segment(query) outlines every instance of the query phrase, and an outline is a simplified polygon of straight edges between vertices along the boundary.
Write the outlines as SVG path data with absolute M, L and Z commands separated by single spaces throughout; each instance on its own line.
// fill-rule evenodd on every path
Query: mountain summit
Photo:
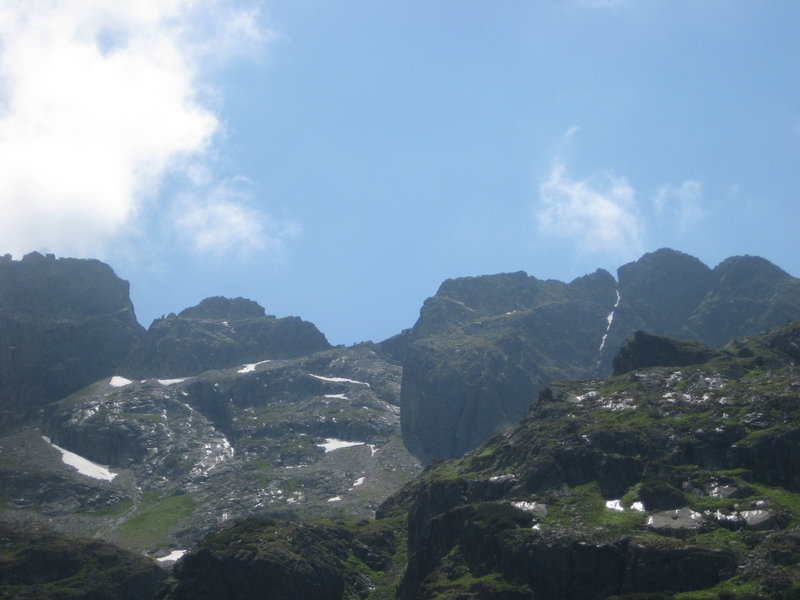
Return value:
M 0 259 L 0 423 L 7 428 L 44 404 L 60 399 L 96 381 L 110 376 L 144 335 L 144 328 L 137 322 L 129 294 L 129 283 L 118 277 L 109 266 L 97 260 L 63 258 L 32 252 L 16 262 L 8 255 Z
M 539 280 L 523 272 L 448 280 L 422 306 L 419 319 L 405 339 L 401 400 L 404 441 L 421 459 L 453 458 L 483 442 L 488 436 L 516 423 L 536 397 L 543 384 L 556 379 L 583 379 L 611 374 L 613 358 L 623 341 L 639 330 L 697 341 L 714 348 L 740 337 L 752 335 L 800 317 L 800 281 L 763 258 L 747 256 L 729 258 L 712 270 L 695 257 L 670 249 L 661 249 L 619 268 L 617 281 L 604 269 L 568 283 Z

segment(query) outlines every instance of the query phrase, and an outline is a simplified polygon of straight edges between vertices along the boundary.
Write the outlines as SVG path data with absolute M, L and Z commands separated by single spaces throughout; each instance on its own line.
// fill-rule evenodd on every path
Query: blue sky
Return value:
M 795 2 L 588 0 L 554 2 L 474 1 L 167 0 L 114 3 L 98 0 L 4 0 L 0 10 L 0 253 L 53 252 L 59 256 L 100 257 L 131 283 L 132 298 L 142 324 L 213 295 L 249 297 L 277 316 L 298 315 L 315 323 L 333 344 L 382 340 L 415 323 L 421 303 L 447 278 L 522 270 L 538 277 L 567 281 L 601 267 L 609 270 L 665 245 L 695 255 L 712 267 L 729 255 L 762 255 L 797 277 L 800 273 L 797 199 L 800 182 L 800 5 Z

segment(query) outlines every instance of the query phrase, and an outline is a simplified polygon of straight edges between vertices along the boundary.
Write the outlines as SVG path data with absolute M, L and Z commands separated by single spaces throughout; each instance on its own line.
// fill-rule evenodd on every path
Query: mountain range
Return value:
M 384 342 L 332 347 L 316 326 L 297 317 L 275 318 L 250 299 L 212 298 L 141 328 L 128 295 L 128 285 L 101 262 L 30 254 L 19 261 L 0 259 L 0 523 L 0 593 L 14 597 L 142 597 L 185 598 L 303 597 L 312 598 L 586 598 L 715 590 L 714 594 L 792 594 L 800 552 L 795 526 L 798 460 L 796 361 L 800 360 L 800 329 L 785 322 L 800 318 L 800 281 L 759 257 L 732 257 L 711 269 L 692 256 L 664 248 L 619 268 L 616 279 L 604 269 L 568 283 L 537 279 L 522 272 L 447 280 L 422 306 L 417 324 Z M 103 559 L 113 554 L 119 580 L 136 576 L 148 584 L 102 596 Z M 151 561 L 167 566 L 186 551 L 170 580 Z M 128 555 L 108 543 L 151 556 Z

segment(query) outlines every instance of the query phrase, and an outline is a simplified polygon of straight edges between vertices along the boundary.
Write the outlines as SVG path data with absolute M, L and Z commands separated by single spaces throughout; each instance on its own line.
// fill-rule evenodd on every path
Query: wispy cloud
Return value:
M 642 224 L 636 210 L 634 190 L 625 178 L 602 174 L 589 180 L 577 181 L 571 180 L 562 164 L 556 163 L 552 169 L 548 180 L 540 186 L 539 202 L 537 214 L 540 230 L 549 234 L 567 238 L 574 242 L 578 251 L 583 253 L 602 252 L 627 258 L 641 251 Z
M 207 155 L 222 127 L 215 110 L 215 92 L 203 86 L 201 74 L 220 60 L 257 51 L 275 35 L 260 25 L 255 10 L 241 8 L 232 0 L 140 0 L 131 3 L 102 0 L 10 0 L 0 3 L 0 209 L 0 251 L 18 254 L 39 248 L 63 254 L 102 256 L 110 241 L 134 226 L 146 200 L 154 197 L 166 172 L 203 173 Z
M 191 249 L 199 254 L 219 258 L 226 256 L 247 257 L 256 254 L 265 255 L 269 259 L 278 260 L 282 257 L 286 241 L 300 234 L 301 230 L 299 225 L 289 220 L 279 220 L 253 207 L 251 194 L 243 188 L 244 181 L 224 181 L 210 188 L 204 198 L 188 193 L 174 206 L 172 215 L 177 231 L 182 239 Z
M 654 196 L 653 201 L 658 217 L 663 218 L 671 218 L 677 220 L 681 231 L 686 232 L 703 219 L 706 213 L 702 205 L 703 194 L 701 182 L 694 180 L 687 180 L 678 187 L 668 185 L 660 187 Z

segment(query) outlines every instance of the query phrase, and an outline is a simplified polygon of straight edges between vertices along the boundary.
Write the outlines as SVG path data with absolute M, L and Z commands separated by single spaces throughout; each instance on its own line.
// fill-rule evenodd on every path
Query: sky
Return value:
M 278 317 L 296 315 L 314 323 L 334 345 L 383 340 L 414 324 L 423 303 L 445 279 L 523 270 L 538 278 L 568 281 L 603 267 L 615 275 L 619 266 L 665 246 L 691 254 L 712 267 L 731 255 L 760 255 L 800 277 L 800 43 L 800 3 L 729 0 L 382 0 L 131 0 L 0 0 L 0 251 L 18 259 L 30 251 L 104 260 L 129 284 L 138 319 L 146 328 L 155 318 L 193 306 L 207 296 L 247 297 Z

